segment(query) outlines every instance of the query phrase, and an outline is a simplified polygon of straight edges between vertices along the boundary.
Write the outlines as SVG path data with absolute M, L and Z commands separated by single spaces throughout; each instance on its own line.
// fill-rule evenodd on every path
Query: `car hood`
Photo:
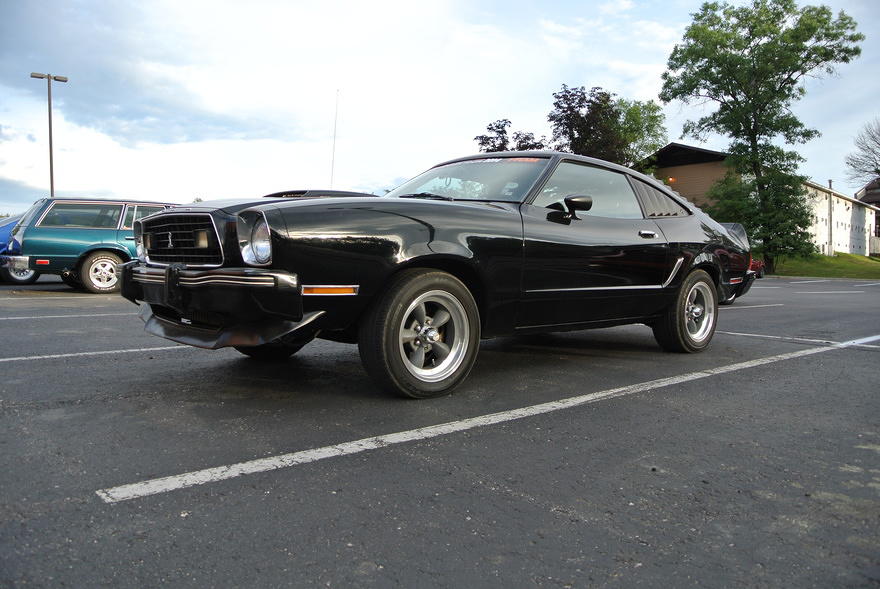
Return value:
M 229 214 L 235 214 L 244 209 L 268 205 L 291 204 L 307 201 L 337 201 L 348 202 L 377 197 L 365 193 L 363 197 L 306 196 L 287 198 L 256 198 L 222 199 L 207 201 L 186 205 L 175 206 L 171 211 L 178 212 L 207 212 L 220 210 Z

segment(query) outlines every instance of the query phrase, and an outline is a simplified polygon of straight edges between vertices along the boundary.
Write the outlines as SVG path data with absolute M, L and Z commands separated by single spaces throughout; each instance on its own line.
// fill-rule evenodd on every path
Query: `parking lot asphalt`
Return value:
M 361 368 L 356 347 L 317 340 L 284 364 L 261 365 L 231 350 L 207 351 L 178 346 L 144 333 L 135 307 L 120 297 L 81 294 L 46 276 L 30 287 L 0 287 L 0 585 L 20 586 L 465 587 L 731 587 L 854 587 L 880 584 L 880 401 L 877 366 L 880 359 L 880 284 L 868 280 L 764 279 L 732 306 L 721 308 L 718 329 L 709 351 L 694 356 L 663 353 L 643 326 L 484 341 L 474 370 L 463 387 L 447 398 L 405 401 L 377 390 Z

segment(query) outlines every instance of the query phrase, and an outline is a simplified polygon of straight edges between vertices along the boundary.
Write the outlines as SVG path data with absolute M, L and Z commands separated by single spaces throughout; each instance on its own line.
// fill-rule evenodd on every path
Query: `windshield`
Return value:
M 409 198 L 435 198 L 461 200 L 482 200 L 516 202 L 521 202 L 548 163 L 550 158 L 538 157 L 488 158 L 468 160 L 435 167 L 410 180 L 386 195 L 386 197 Z

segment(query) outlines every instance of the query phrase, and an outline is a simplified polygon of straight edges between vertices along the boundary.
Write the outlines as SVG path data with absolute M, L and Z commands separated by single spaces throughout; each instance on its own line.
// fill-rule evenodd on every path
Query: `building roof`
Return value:
M 871 204 L 846 195 L 829 188 L 828 187 L 808 180 L 803 184 L 817 190 L 831 194 L 836 197 L 857 205 L 863 206 L 874 211 L 880 211 L 880 208 Z
M 663 147 L 647 159 L 653 158 L 653 164 L 659 168 L 713 162 L 723 161 L 728 157 L 728 153 L 688 145 L 676 142 L 672 142 Z
M 858 191 L 855 196 L 861 201 L 875 205 L 880 205 L 880 177 L 878 177 L 869 182 Z

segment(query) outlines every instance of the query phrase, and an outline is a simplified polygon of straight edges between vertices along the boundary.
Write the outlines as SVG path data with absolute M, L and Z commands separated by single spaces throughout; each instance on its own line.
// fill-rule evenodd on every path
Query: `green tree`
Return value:
M 561 90 L 553 94 L 554 100 L 553 109 L 548 116 L 556 149 L 586 156 L 598 158 L 628 166 L 634 166 L 666 143 L 666 131 L 664 125 L 664 116 L 659 105 L 651 101 L 645 102 L 616 99 L 614 94 L 596 86 L 588 92 L 582 87 L 569 87 L 563 83 Z
M 534 133 L 517 131 L 513 133 L 512 144 L 507 131 L 512 122 L 508 119 L 499 119 L 489 124 L 486 129 L 488 134 L 475 136 L 474 140 L 478 143 L 480 152 L 496 152 L 512 150 L 524 151 L 545 149 L 546 139 L 543 135 L 540 139 L 536 139 Z
M 804 159 L 773 144 L 779 140 L 789 145 L 803 143 L 819 135 L 818 130 L 807 128 L 793 113 L 790 106 L 805 95 L 804 79 L 834 73 L 836 64 L 849 62 L 861 53 L 857 43 L 865 37 L 856 31 L 856 22 L 842 11 L 835 17 L 826 6 L 798 8 L 794 0 L 753 0 L 747 5 L 737 6 L 724 2 L 704 3 L 669 58 L 660 97 L 665 103 L 678 99 L 684 102 L 717 103 L 717 110 L 685 125 L 684 134 L 700 139 L 712 132 L 731 137 L 729 165 L 753 195 L 758 206 L 752 210 L 761 217 L 764 258 L 770 272 L 774 270 L 777 256 L 798 253 L 803 247 L 792 245 L 790 238 L 793 223 L 776 210 L 790 211 L 798 207 L 789 201 L 805 199 L 801 177 L 796 174 L 797 166 Z M 798 214 L 795 235 L 805 235 L 809 220 Z

